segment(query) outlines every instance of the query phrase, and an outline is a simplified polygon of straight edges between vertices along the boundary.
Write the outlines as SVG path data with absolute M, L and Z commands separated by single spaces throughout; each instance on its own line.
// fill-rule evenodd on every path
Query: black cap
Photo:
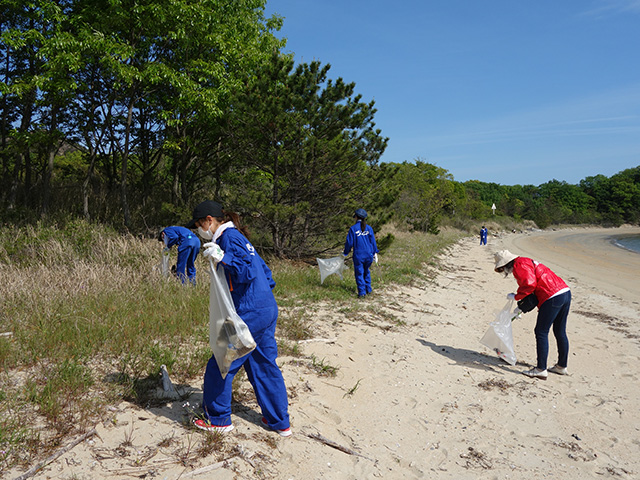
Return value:
M 185 226 L 188 228 L 194 228 L 196 221 L 209 216 L 216 218 L 224 217 L 224 213 L 220 204 L 216 202 L 211 200 L 207 200 L 199 204 L 194 208 L 192 216 L 193 216 L 192 220 Z

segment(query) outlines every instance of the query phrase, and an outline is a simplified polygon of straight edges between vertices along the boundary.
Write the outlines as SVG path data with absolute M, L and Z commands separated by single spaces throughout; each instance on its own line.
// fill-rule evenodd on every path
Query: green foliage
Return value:
M 640 221 L 640 166 L 619 172 L 609 178 L 603 175 L 584 178 L 578 185 L 552 180 L 539 186 L 527 185 L 502 186 L 497 184 L 472 181 L 463 184 L 468 193 L 475 196 L 483 202 L 486 207 L 496 204 L 498 214 L 507 215 L 515 219 L 532 219 L 541 229 L 553 224 L 574 223 L 599 223 L 618 226 L 625 222 L 635 224 Z
M 326 248 L 327 240 L 337 231 L 342 231 L 345 220 L 356 207 L 355 200 L 370 190 L 373 184 L 367 168 L 376 164 L 388 141 L 373 127 L 374 103 L 363 103 L 359 95 L 354 94 L 355 85 L 346 83 L 341 79 L 334 81 L 328 78 L 329 64 L 323 67 L 317 61 L 294 68 L 292 59 L 276 54 L 233 100 L 233 114 L 230 118 L 229 132 L 235 142 L 233 150 L 244 176 L 230 191 L 232 203 L 241 209 L 250 212 L 258 229 L 270 232 L 270 246 L 276 256 L 299 256 Z
M 452 176 L 444 169 L 417 159 L 414 163 L 405 162 L 398 166 L 398 170 L 394 177 L 394 181 L 400 193 L 392 207 L 396 214 L 396 218 L 406 223 L 416 230 L 436 234 L 440 231 L 438 226 L 443 213 L 452 211 L 455 204 L 455 188 Z

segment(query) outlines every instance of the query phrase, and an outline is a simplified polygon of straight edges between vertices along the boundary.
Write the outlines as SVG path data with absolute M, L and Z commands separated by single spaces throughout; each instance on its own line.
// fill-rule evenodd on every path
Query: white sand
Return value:
M 138 409 L 124 402 L 112 414 L 112 421 L 97 426 L 99 436 L 82 443 L 48 466 L 33 478 L 79 479 L 98 478 L 332 479 L 405 478 L 454 479 L 517 479 L 640 478 L 640 396 L 638 392 L 640 367 L 640 255 L 614 247 L 603 239 L 612 233 L 640 233 L 637 229 L 583 229 L 489 237 L 489 245 L 480 247 L 476 238 L 464 239 L 440 257 L 442 265 L 434 281 L 422 286 L 378 292 L 366 301 L 379 307 L 379 313 L 310 311 L 318 331 L 316 341 L 303 344 L 304 352 L 323 364 L 340 368 L 335 377 L 321 377 L 311 372 L 304 361 L 287 357 L 280 359 L 289 391 L 293 436 L 285 440 L 261 427 L 259 409 L 251 399 L 232 418 L 237 428 L 224 438 L 229 448 L 222 463 L 215 453 L 182 467 L 178 457 L 196 444 L 202 434 L 187 430 L 180 424 L 186 412 L 181 401 L 160 409 Z M 513 324 L 518 365 L 511 367 L 478 342 L 505 301 L 505 294 L 516 290 L 516 281 L 493 272 L 493 252 L 506 247 L 514 253 L 532 257 L 558 272 L 572 288 L 573 302 L 568 325 L 570 345 L 569 376 L 550 375 L 547 381 L 532 380 L 519 373 L 535 362 L 534 311 Z M 195 407 L 201 401 L 200 383 L 196 379 L 189 403 Z M 550 335 L 550 365 L 556 361 L 555 343 Z M 211 465 L 217 469 L 194 475 L 197 469 Z M 317 435 L 336 443 L 337 449 L 319 441 Z M 158 446 L 162 439 L 173 439 L 168 446 Z M 132 446 L 121 445 L 130 438 Z

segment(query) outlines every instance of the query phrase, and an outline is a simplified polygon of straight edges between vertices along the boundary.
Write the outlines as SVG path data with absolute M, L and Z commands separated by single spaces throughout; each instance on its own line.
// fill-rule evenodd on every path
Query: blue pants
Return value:
M 371 282 L 371 277 L 369 269 L 373 260 L 363 261 L 358 260 L 354 256 L 353 261 L 355 279 L 359 296 L 363 296 L 370 293 L 372 291 Z
M 558 352 L 558 360 L 557 364 L 562 367 L 567 367 L 568 358 L 569 344 L 566 332 L 567 319 L 571 302 L 571 292 L 569 291 L 551 298 L 544 302 L 538 311 L 537 322 L 534 331 L 536 337 L 537 359 L 537 368 L 543 370 L 547 369 L 548 345 L 548 333 L 553 325 L 553 332 L 556 339 Z
M 487 243 L 487 237 L 485 236 L 481 236 L 480 241 L 480 245 L 486 245 Z
M 200 248 L 200 243 L 198 239 L 194 237 L 197 244 L 194 241 L 193 243 L 185 242 L 179 245 L 177 251 L 177 255 L 176 272 L 183 284 L 186 280 L 188 278 L 191 283 L 195 285 L 196 279 L 195 259 L 197 258 Z M 185 274 L 185 268 L 186 270 L 186 277 Z
M 277 346 L 275 338 L 276 319 L 262 332 L 251 332 L 257 345 L 256 349 L 249 354 L 236 360 L 231 364 L 229 372 L 223 380 L 214 356 L 210 358 L 205 371 L 203 393 L 203 405 L 204 415 L 212 425 L 218 425 L 223 426 L 231 424 L 232 381 L 234 377 L 241 367 L 244 366 L 248 379 L 252 386 L 263 415 L 272 429 L 283 430 L 289 428 L 288 399 L 284 380 L 280 369 L 276 363 L 277 353 Z

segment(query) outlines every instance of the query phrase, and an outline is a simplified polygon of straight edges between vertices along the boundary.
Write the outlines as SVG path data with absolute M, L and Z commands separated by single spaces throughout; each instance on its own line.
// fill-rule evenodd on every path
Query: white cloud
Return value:
M 480 124 L 466 125 L 458 125 L 455 130 L 425 138 L 429 145 L 442 147 L 452 145 L 497 143 L 540 138 L 608 135 L 636 135 L 640 134 L 640 94 L 640 84 L 632 87 L 615 90 L 558 104 L 549 105 L 526 111 L 522 111 L 484 121 Z
M 640 0 L 602 0 L 594 2 L 593 8 L 582 13 L 587 16 L 597 17 L 602 17 L 628 13 L 640 14 Z

